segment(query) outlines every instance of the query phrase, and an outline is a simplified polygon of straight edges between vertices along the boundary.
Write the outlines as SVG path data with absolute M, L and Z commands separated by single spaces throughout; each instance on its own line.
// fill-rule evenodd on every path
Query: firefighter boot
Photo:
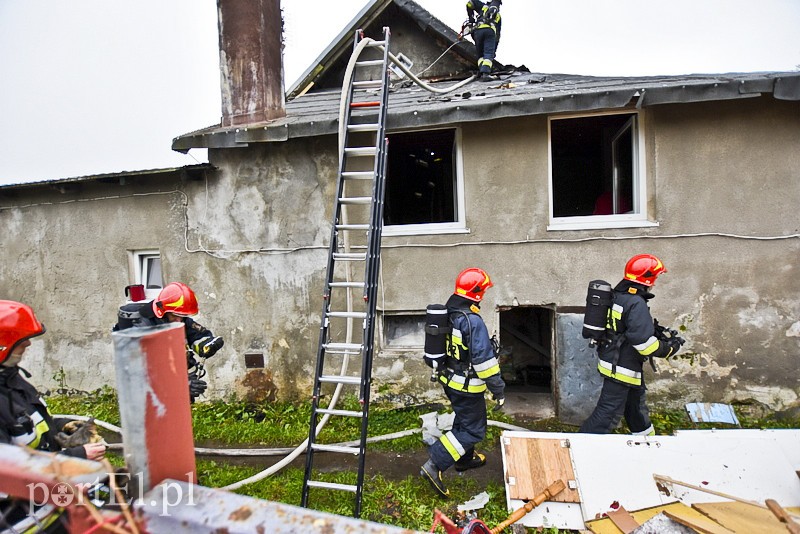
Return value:
M 420 475 L 429 482 L 432 488 L 439 494 L 444 497 L 449 497 L 449 491 L 444 484 L 442 477 L 442 473 L 430 458 L 421 468 Z
M 464 457 L 460 458 L 455 464 L 456 471 L 461 472 L 471 469 L 482 467 L 486 462 L 486 456 L 480 453 L 474 452 L 471 458 Z

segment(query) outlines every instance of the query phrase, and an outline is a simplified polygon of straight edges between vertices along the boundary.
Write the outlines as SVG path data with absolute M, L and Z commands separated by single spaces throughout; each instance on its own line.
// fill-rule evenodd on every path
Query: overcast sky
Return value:
M 219 123 L 221 114 L 216 9 L 216 0 L 0 0 L 0 118 L 0 184 L 16 183 L 185 165 L 206 161 L 205 151 L 195 150 L 184 156 L 169 149 L 173 137 Z M 641 75 L 798 70 L 800 63 L 800 0 L 673 0 L 666 2 L 623 0 L 507 0 L 502 10 L 505 25 L 497 59 L 502 63 L 527 66 L 531 71 L 596 75 Z M 367 2 L 363 0 L 283 0 L 285 27 L 285 87 L 289 88 Z M 457 31 L 466 17 L 463 0 L 417 0 L 424 7 Z

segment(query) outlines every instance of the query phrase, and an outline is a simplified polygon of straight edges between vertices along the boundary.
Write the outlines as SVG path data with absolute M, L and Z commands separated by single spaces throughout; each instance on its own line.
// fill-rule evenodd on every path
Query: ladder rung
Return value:
M 344 484 L 332 483 L 318 481 L 308 480 L 306 484 L 310 487 L 314 487 L 337 490 L 349 491 L 354 493 L 357 492 L 357 486 Z
M 346 179 L 357 179 L 372 180 L 374 177 L 374 171 L 348 171 L 342 173 L 342 177 Z
M 323 345 L 327 352 L 328 349 L 332 350 L 357 351 L 362 351 L 362 345 L 355 343 L 327 343 Z
M 366 284 L 363 282 L 333 282 L 329 283 L 329 287 L 344 288 L 363 288 Z
M 371 88 L 375 87 L 380 88 L 382 85 L 382 80 L 364 80 L 360 81 L 356 81 L 352 83 L 354 87 L 365 88 Z
M 347 261 L 366 261 L 366 253 L 334 253 L 332 257 L 336 260 Z
M 335 445 L 329 445 L 313 443 L 311 446 L 312 449 L 316 451 L 332 452 L 357 455 L 360 453 L 360 449 L 356 447 L 351 447 Z
M 377 151 L 377 147 L 353 147 L 349 148 L 345 148 L 345 154 L 350 156 L 363 157 L 369 156 L 372 157 L 376 155 Z
M 356 312 L 332 311 L 327 313 L 327 317 L 344 318 L 364 319 L 368 316 L 366 312 Z
M 334 415 L 349 417 L 363 417 L 363 413 L 358 411 L 342 410 L 332 409 L 318 408 L 316 413 Z
M 386 41 L 372 41 L 365 45 L 367 47 L 382 47 L 386 45 Z
M 366 108 L 379 107 L 381 103 L 380 101 L 366 101 L 362 102 L 354 102 L 350 104 L 351 109 L 352 108 Z
M 383 66 L 384 62 L 381 58 L 376 60 L 368 60 L 356 62 L 356 67 L 358 67 Z
M 369 224 L 344 224 L 340 225 L 335 225 L 336 230 L 355 231 L 360 230 L 367 231 L 371 228 Z
M 324 375 L 319 377 L 319 382 L 330 383 L 339 383 L 353 385 L 361 385 L 361 378 L 357 376 L 344 376 L 328 375 Z
M 348 131 L 355 132 L 359 132 L 376 131 L 380 128 L 380 124 L 370 123 L 365 124 L 351 124 L 347 126 Z
M 372 203 L 372 197 L 340 197 L 338 201 L 342 204 L 355 205 L 363 205 Z

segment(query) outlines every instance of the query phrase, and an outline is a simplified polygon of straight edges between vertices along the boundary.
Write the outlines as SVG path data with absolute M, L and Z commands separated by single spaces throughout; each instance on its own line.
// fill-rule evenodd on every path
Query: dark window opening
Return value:
M 636 113 L 551 120 L 553 218 L 565 217 L 620 214 L 636 212 L 636 185 L 637 171 L 635 167 L 635 129 Z
M 440 130 L 393 134 L 389 135 L 389 144 L 384 212 L 384 225 L 400 225 L 456 222 L 457 218 L 456 166 L 455 162 L 456 148 L 456 129 Z
M 502 307 L 499 316 L 499 327 L 501 349 L 499 357 L 502 375 L 506 385 L 515 391 L 538 392 L 536 393 L 551 392 L 552 375 L 554 312 L 551 308 L 531 306 Z

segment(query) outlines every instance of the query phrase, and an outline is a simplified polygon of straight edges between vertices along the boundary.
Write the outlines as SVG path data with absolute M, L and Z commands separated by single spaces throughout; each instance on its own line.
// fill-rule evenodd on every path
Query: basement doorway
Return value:
M 503 412 L 522 418 L 541 419 L 555 416 L 555 408 L 553 396 L 553 366 L 555 350 L 555 307 L 539 306 L 514 306 L 512 307 L 500 307 L 499 322 L 500 363 L 503 378 L 506 383 L 506 403 Z

